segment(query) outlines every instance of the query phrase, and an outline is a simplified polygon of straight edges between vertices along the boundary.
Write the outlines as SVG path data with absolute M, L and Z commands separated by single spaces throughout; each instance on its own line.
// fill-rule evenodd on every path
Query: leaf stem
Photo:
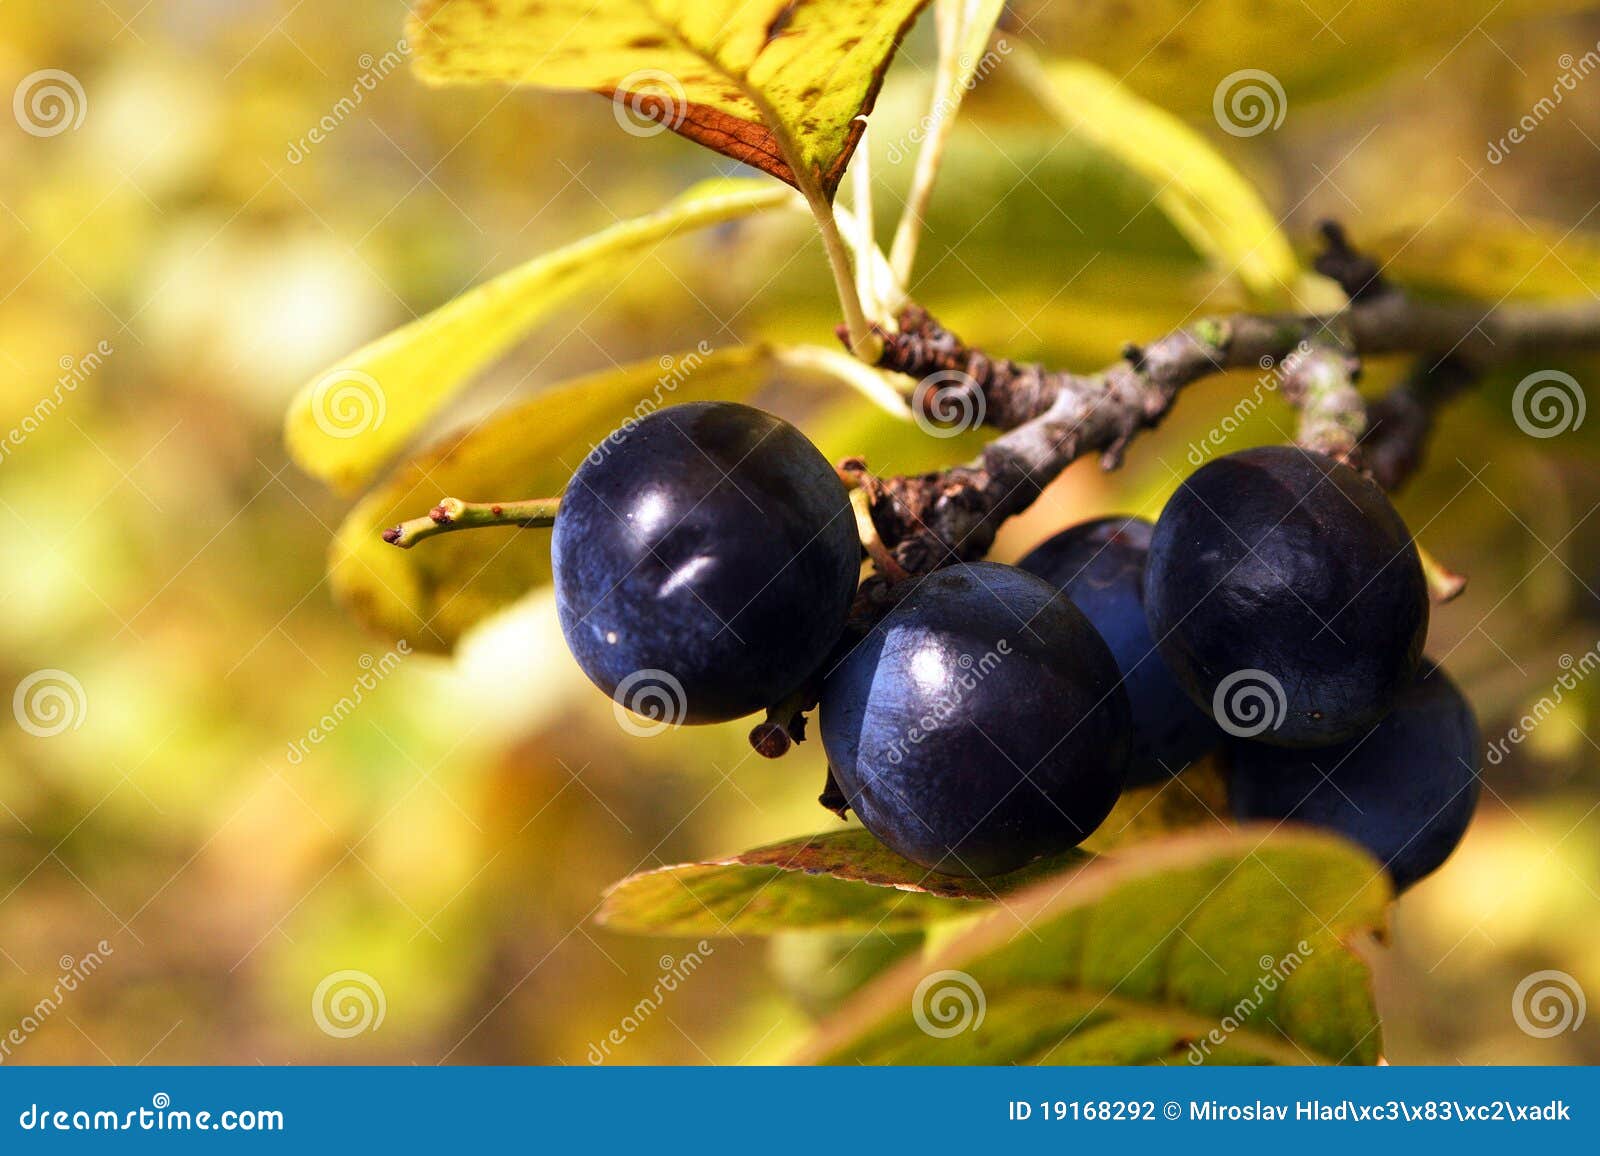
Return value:
M 875 364 L 882 353 L 882 340 L 867 318 L 856 286 L 849 249 L 839 229 L 832 204 L 815 171 L 806 164 L 785 123 L 764 95 L 753 87 L 743 86 L 770 130 L 788 167 L 816 222 L 833 277 L 847 331 L 850 352 L 868 365 Z
M 874 364 L 882 354 L 882 341 L 868 321 L 856 288 L 849 249 L 838 227 L 831 205 L 811 175 L 801 176 L 795 171 L 820 232 L 839 298 L 852 354 L 868 365 Z
M 963 93 L 963 81 L 958 56 L 964 30 L 961 7 L 950 0 L 940 0 L 935 10 L 938 51 L 931 106 L 927 119 L 927 134 L 917 153 L 911 186 L 891 244 L 889 262 L 897 285 L 904 289 L 909 287 L 922 227 L 948 139 Z
M 466 502 L 446 496 L 427 515 L 402 522 L 383 532 L 384 541 L 407 550 L 424 539 L 459 530 L 492 526 L 545 527 L 553 525 L 560 505 L 560 498 L 481 503 Z

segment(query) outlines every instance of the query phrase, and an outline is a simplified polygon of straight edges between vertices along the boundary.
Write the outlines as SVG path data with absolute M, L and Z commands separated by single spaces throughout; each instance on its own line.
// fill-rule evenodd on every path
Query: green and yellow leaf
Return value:
M 1107 153 L 1150 183 L 1152 202 L 1199 252 L 1225 275 L 1236 276 L 1258 298 L 1271 299 L 1293 284 L 1300 270 L 1293 250 L 1253 185 L 1202 137 L 1171 114 L 1142 98 L 1096 66 L 1078 60 L 1043 66 L 1021 54 L 1015 66 L 1047 109 L 1068 131 Z
M 1390 890 L 1381 867 L 1352 845 L 1318 832 L 1249 828 L 1227 835 L 1186 836 L 1143 847 L 1137 856 L 1101 860 L 1021 892 L 931 956 L 905 961 L 853 997 L 808 1043 L 801 1057 L 807 1062 L 925 1064 L 987 1063 L 1374 1063 L 1381 1043 L 1369 969 L 1359 951 L 1383 929 Z
M 731 220 L 782 204 L 793 195 L 762 180 L 710 180 L 694 187 L 655 212 L 623 222 L 501 274 L 355 352 L 302 387 L 288 409 L 285 434 L 288 451 L 301 468 L 348 493 L 368 481 L 476 374 L 579 291 L 625 273 L 639 253 L 680 233 Z
M 1595 233 L 1556 226 L 1550 222 L 1478 212 L 1448 211 L 1431 214 L 1426 220 L 1393 225 L 1359 241 L 1384 263 L 1385 275 L 1405 287 L 1484 301 L 1590 299 L 1600 294 L 1600 238 Z
M 663 125 L 707 147 L 802 187 L 811 182 L 831 197 L 854 148 L 898 42 L 927 0 L 428 0 L 409 21 L 408 33 L 421 75 L 431 83 L 503 83 L 599 92 L 618 101 L 636 132 Z
M 1074 851 L 987 882 L 933 873 L 887 849 L 865 830 L 853 828 L 762 847 L 723 859 L 673 866 L 635 875 L 618 883 L 607 894 L 598 919 L 615 929 L 654 935 L 761 935 L 792 931 L 913 931 L 939 921 L 966 918 L 985 910 L 989 902 L 1041 878 L 1080 869 L 1089 857 Z
M 1270 74 L 1273 87 L 1290 103 L 1330 96 L 1372 83 L 1408 60 L 1419 61 L 1419 71 L 1432 68 L 1476 32 L 1490 33 L 1520 18 L 1557 15 L 1592 8 L 1595 0 L 1507 0 L 1491 5 L 1460 4 L 1450 0 L 1410 0 L 1400 20 L 1395 5 L 1366 0 L 1072 0 L 1012 0 L 1015 21 L 1050 52 L 1093 60 L 1143 95 L 1180 114 L 1209 118 L 1223 82 L 1245 71 Z
M 335 596 L 358 620 L 381 633 L 409 638 L 420 650 L 449 651 L 468 628 L 550 580 L 549 532 L 542 530 L 483 530 L 439 537 L 406 551 L 381 541 L 382 529 L 420 514 L 446 496 L 477 499 L 557 496 L 586 454 L 626 421 L 636 420 L 665 405 L 704 400 L 745 400 L 774 382 L 861 386 L 861 373 L 873 373 L 834 350 L 793 347 L 744 346 L 712 351 L 708 348 L 605 371 L 544 390 L 529 402 L 497 413 L 472 430 L 447 438 L 401 466 L 350 511 L 331 545 L 330 580 Z

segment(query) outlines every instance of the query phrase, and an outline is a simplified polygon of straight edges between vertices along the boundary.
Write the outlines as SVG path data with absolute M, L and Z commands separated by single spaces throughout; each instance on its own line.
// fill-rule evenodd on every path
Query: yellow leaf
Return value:
M 1079 61 L 1058 63 L 1042 68 L 1024 54 L 1019 54 L 1019 70 L 1049 111 L 1074 134 L 1111 155 L 1151 183 L 1153 203 L 1200 253 L 1225 273 L 1236 276 L 1255 296 L 1270 297 L 1295 281 L 1299 267 L 1292 249 L 1252 184 L 1214 150 L 1207 141 L 1170 114 L 1139 97 L 1096 66 Z
M 960 37 L 957 47 L 957 86 L 963 92 L 973 87 L 980 78 L 978 74 L 981 67 L 993 32 L 1005 6 L 1004 0 L 951 0 L 953 6 L 960 11 Z
M 427 0 L 407 24 L 420 75 L 432 83 L 500 82 L 599 92 L 618 101 L 618 121 L 634 135 L 650 135 L 664 127 L 801 187 L 808 176 L 830 197 L 855 146 L 898 41 L 928 0 L 499 0 Z M 799 179 L 789 166 L 797 159 L 806 173 Z
M 1417 60 L 1419 72 L 1431 68 L 1476 33 L 1486 35 L 1520 18 L 1550 16 L 1592 8 L 1595 0 L 1505 0 L 1492 4 L 1466 4 L 1453 0 L 1408 0 L 1404 6 L 1370 0 L 1120 0 L 1012 0 L 1014 20 L 1051 51 L 1091 60 L 1143 95 L 1178 113 L 1211 119 L 1220 96 L 1224 101 L 1240 84 L 1270 75 L 1270 119 L 1275 122 L 1284 101 L 1291 117 L 1297 102 L 1330 96 L 1374 82 L 1405 60 Z M 1242 135 L 1255 135 L 1255 123 Z
M 1487 213 L 1447 211 L 1430 214 L 1426 220 L 1394 225 L 1357 240 L 1383 262 L 1385 276 L 1400 285 L 1491 302 L 1507 299 L 1539 300 L 1590 299 L 1600 294 L 1600 236 L 1540 220 L 1491 215 Z
M 290 455 L 302 469 L 349 493 L 372 479 L 384 462 L 407 443 L 428 419 L 476 373 L 504 352 L 558 306 L 584 288 L 616 274 L 619 260 L 682 232 L 741 217 L 780 204 L 793 195 L 764 181 L 718 180 L 698 184 L 656 212 L 628 220 L 501 274 L 348 356 L 303 386 L 289 407 L 284 434 Z
M 550 580 L 550 535 L 546 529 L 481 529 L 438 537 L 403 551 L 382 541 L 381 530 L 403 519 L 420 515 L 446 496 L 482 501 L 559 495 L 583 458 L 626 421 L 638 420 L 664 406 L 700 400 L 744 400 L 774 382 L 860 385 L 840 375 L 844 355 L 808 347 L 739 346 L 717 351 L 704 346 L 686 353 L 601 372 L 548 389 L 524 405 L 499 412 L 472 430 L 450 437 L 401 466 L 350 511 L 332 543 L 329 574 L 335 596 L 359 620 L 380 633 L 408 639 L 417 649 L 446 652 L 476 623 Z

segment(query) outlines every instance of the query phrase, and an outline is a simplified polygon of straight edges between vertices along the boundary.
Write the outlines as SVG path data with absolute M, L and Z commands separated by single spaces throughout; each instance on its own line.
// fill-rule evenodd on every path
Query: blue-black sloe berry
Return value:
M 552 555 L 558 614 L 569 647 L 590 680 L 621 702 L 671 722 L 706 723 L 736 718 L 770 706 L 796 690 L 819 667 L 842 633 L 859 575 L 861 550 L 846 491 L 834 468 L 794 426 L 771 414 L 736 403 L 700 402 L 662 408 L 606 439 L 584 460 L 565 491 L 553 530 Z
M 1143 578 L 1153 527 L 1147 520 L 1119 515 L 1073 525 L 1043 542 L 1017 564 L 1058 587 L 1082 611 L 1108 645 L 1118 665 L 1130 701 L 1134 730 L 1129 786 L 1158 783 L 1218 745 L 1223 736 L 1209 716 L 1196 707 L 1175 680 L 1152 640 L 1144 608 Z
M 1238 735 L 1244 722 L 1258 741 L 1290 747 L 1321 746 L 1356 738 L 1382 718 L 1416 676 L 1428 623 L 1428 598 L 1419 556 L 1403 520 L 1380 488 L 1353 470 L 1318 453 L 1277 445 L 1247 450 L 1211 461 L 1181 484 L 1157 521 L 1145 574 L 1145 604 L 1153 637 L 1181 686 L 1226 729 Z M 1265 687 L 1276 702 L 1254 701 L 1270 718 L 1229 719 L 1229 690 L 1240 677 Z
M 1130 709 L 1112 653 L 1081 612 L 1048 582 L 1010 566 L 974 563 L 955 565 L 924 577 L 829 674 L 824 683 L 819 715 L 823 744 L 838 787 L 863 824 L 891 849 L 930 868 L 953 874 L 989 876 L 1014 869 L 1042 855 L 1075 847 L 1107 817 L 1123 786 L 1131 745 Z
M 1367 734 L 1346 743 L 1317 750 L 1291 750 L 1242 741 L 1231 750 L 1230 804 L 1235 817 L 1247 820 L 1293 820 L 1331 829 L 1366 847 L 1388 870 L 1400 890 L 1438 869 L 1458 845 L 1473 815 L 1480 792 L 1479 770 L 1482 747 L 1473 711 L 1444 672 L 1427 668 L 1401 696 L 1395 708 Z

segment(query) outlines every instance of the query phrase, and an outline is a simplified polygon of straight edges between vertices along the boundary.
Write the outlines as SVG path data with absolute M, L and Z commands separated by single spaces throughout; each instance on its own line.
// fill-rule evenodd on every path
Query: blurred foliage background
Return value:
M 614 935 L 591 920 L 605 886 L 630 872 L 835 826 L 815 802 L 824 772 L 814 743 L 776 764 L 752 757 L 741 724 L 632 738 L 574 668 L 541 592 L 471 635 L 455 659 L 390 655 L 399 640 L 366 634 L 333 603 L 324 574 L 327 545 L 349 504 L 291 466 L 280 443 L 287 399 L 324 365 L 485 278 L 737 167 L 669 134 L 635 140 L 595 96 L 423 87 L 402 67 L 380 78 L 319 143 L 306 136 L 400 39 L 400 1 L 157 0 L 147 5 L 11 0 L 0 7 L 0 94 L 42 68 L 68 71 L 83 87 L 82 124 L 45 137 L 0 119 L 0 427 L 13 431 L 0 464 L 0 690 L 43 670 L 67 672 L 82 691 L 61 734 L 0 728 L 0 1035 L 32 1014 L 65 968 L 106 942 L 103 965 L 4 1058 L 9 1062 L 583 1062 L 694 945 Z M 1600 290 L 1600 102 L 1580 88 L 1498 163 L 1486 153 L 1600 37 L 1600 20 L 1576 4 L 1509 4 L 1491 20 L 1447 6 L 1309 0 L 1273 29 L 1238 5 L 1054 4 L 1015 5 L 1006 36 L 1052 57 L 1077 45 L 1146 97 L 1168 104 L 1254 180 L 1296 244 L 1336 215 L 1407 284 L 1479 298 L 1587 296 Z M 938 190 L 913 294 L 969 339 L 1012 355 L 1089 369 L 1186 318 L 1241 302 L 1227 269 L 1210 268 L 1156 208 L 1148 181 L 1047 116 L 1002 67 L 971 96 Z M 1487 774 L 1483 808 L 1457 857 L 1400 902 L 1378 974 L 1392 1062 L 1599 1062 L 1600 1030 L 1533 1039 L 1515 1027 L 1511 991 L 1529 971 L 1558 967 L 1600 994 L 1600 686 L 1584 684 Z M 1472 578 L 1465 597 L 1436 613 L 1430 650 L 1457 677 L 1494 741 L 1600 639 L 1600 467 L 1594 421 L 1554 439 L 1525 437 L 1511 421 L 1509 372 L 1448 411 L 1425 469 L 1398 501 L 1429 550 Z M 542 326 L 452 407 L 433 437 L 576 374 L 681 350 L 764 338 L 828 343 L 837 308 L 810 222 L 790 213 L 757 218 L 665 243 Z M 780 1061 L 841 990 L 914 942 L 868 942 L 719 940 L 659 1011 L 607 1049 L 607 1063 Z M 1239 375 L 1199 385 L 1115 475 L 1080 464 L 1002 538 L 996 557 L 1013 559 L 1060 524 L 1115 510 L 1155 515 L 1202 440 L 1252 382 Z M 928 468 L 964 457 L 972 444 L 926 438 L 846 391 L 775 390 L 760 400 L 800 422 L 832 458 L 860 452 L 879 473 Z M 932 36 L 925 19 L 894 66 L 871 124 L 882 221 L 910 179 L 903 145 L 927 102 Z M 1247 140 L 1218 131 L 1209 95 L 1226 72 L 1272 69 L 1288 88 L 1282 127 Z M 346 1039 L 318 1027 L 313 996 L 325 976 L 363 971 L 382 988 L 382 1025 Z M 1270 398 L 1228 439 L 1229 448 L 1286 438 L 1287 412 Z M 366 678 L 359 707 L 314 745 L 305 736 Z M 1403 367 L 1372 365 L 1374 390 Z

